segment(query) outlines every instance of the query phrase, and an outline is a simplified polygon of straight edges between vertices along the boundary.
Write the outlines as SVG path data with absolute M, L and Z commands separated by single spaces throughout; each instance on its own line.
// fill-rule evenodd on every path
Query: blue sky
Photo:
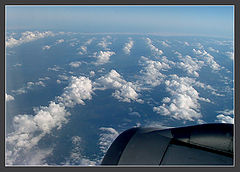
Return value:
M 6 6 L 6 25 L 9 30 L 13 29 L 34 30 L 49 30 L 66 31 L 89 32 L 117 32 L 140 33 L 154 33 L 178 35 L 198 35 L 226 37 L 233 38 L 234 6 Z

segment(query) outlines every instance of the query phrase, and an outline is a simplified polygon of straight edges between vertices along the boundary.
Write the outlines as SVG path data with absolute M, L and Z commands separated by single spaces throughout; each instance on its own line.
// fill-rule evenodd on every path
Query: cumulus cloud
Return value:
M 87 45 L 90 45 L 95 38 L 92 38 L 88 40 L 84 43 L 85 44 L 81 46 L 76 50 L 80 51 L 77 53 L 80 55 L 82 55 L 87 53 Z
M 217 111 L 215 112 L 220 113 L 215 117 L 218 118 L 214 121 L 216 122 L 225 123 L 229 123 L 233 124 L 234 122 L 234 116 L 233 118 L 234 114 L 234 111 L 229 109 L 226 109 L 222 111 Z
M 70 78 L 64 74 L 59 74 L 58 77 L 63 80 L 68 80 Z
M 50 102 L 49 106 L 42 106 L 39 108 L 33 108 L 35 115 L 18 115 L 14 117 L 13 122 L 14 131 L 6 136 L 6 165 L 17 164 L 28 164 L 32 161 L 23 161 L 21 156 L 28 157 L 31 155 L 36 158 L 36 154 L 32 154 L 31 150 L 34 150 L 34 147 L 38 144 L 39 140 L 45 136 L 45 135 L 50 133 L 53 128 L 61 129 L 62 125 L 68 122 L 66 117 L 71 114 L 65 110 L 65 107 L 55 103 L 56 102 Z M 51 152 L 47 152 L 38 152 L 38 158 L 40 158 L 38 162 L 46 156 Z
M 16 67 L 21 67 L 23 65 L 18 63 L 12 66 Z
M 161 44 L 166 47 L 167 47 L 171 46 L 165 41 L 161 41 Z
M 113 128 L 102 127 L 98 129 L 103 133 L 100 133 L 99 142 L 100 150 L 105 154 L 110 146 L 111 146 L 112 142 L 116 139 L 119 134 L 114 128 Z
M 212 70 L 216 71 L 220 70 L 220 65 L 215 61 L 213 56 L 208 53 L 207 51 L 203 50 L 199 50 L 193 49 L 193 52 L 197 55 L 198 59 L 199 57 L 204 59 L 207 64 L 212 68 Z
M 214 49 L 213 47 L 209 47 L 208 50 L 216 53 L 219 53 L 219 50 Z
M 115 89 L 115 92 L 112 94 L 113 96 L 121 101 L 126 102 L 136 101 L 140 103 L 141 103 L 144 101 L 138 98 L 139 96 L 137 92 L 139 89 L 136 85 L 131 82 L 129 82 L 125 81 L 122 77 L 117 71 L 113 70 L 112 70 L 107 74 L 97 79 L 97 81 L 93 84 L 95 85 L 95 89 Z
M 112 44 L 108 39 L 112 38 L 110 37 L 104 37 L 103 36 L 102 41 L 101 41 L 96 45 L 100 46 L 105 50 L 111 50 L 107 47 Z
M 8 39 L 7 37 L 6 43 L 6 47 L 12 47 L 21 45 L 21 44 L 37 40 L 41 38 L 44 38 L 50 36 L 54 36 L 54 35 L 51 31 L 41 32 L 37 31 L 33 32 L 28 31 L 21 33 L 21 35 L 19 39 L 15 39 L 15 38 L 11 36 Z
M 92 38 L 88 40 L 85 42 L 85 45 L 90 45 L 95 38 Z
M 146 122 L 141 126 L 143 127 L 147 127 L 145 128 L 151 127 L 156 128 L 154 127 L 162 129 L 168 129 L 173 127 L 167 126 L 168 125 L 161 123 L 163 122 L 156 121 L 158 122 L 154 121 L 148 121 Z
M 147 43 L 153 53 L 157 55 L 162 55 L 163 53 L 163 51 L 158 49 L 158 48 L 153 45 L 151 39 L 150 38 L 146 38 Z
M 81 62 L 79 61 L 75 61 L 77 62 L 73 62 L 69 63 L 70 66 L 76 68 L 78 68 L 81 64 Z
M 51 48 L 51 46 L 47 45 L 41 48 L 44 50 L 47 50 Z
M 156 86 L 160 85 L 163 81 L 166 76 L 159 71 L 164 70 L 170 69 L 170 67 L 168 63 L 158 61 L 154 61 L 142 56 L 139 62 L 140 62 L 140 66 L 141 65 L 145 68 L 139 72 L 144 75 L 142 77 L 142 78 L 146 84 L 148 84 L 155 87 Z M 167 60 L 166 58 L 165 61 Z
M 184 42 L 184 45 L 189 46 L 191 45 L 187 42 Z
M 60 96 L 58 96 L 58 101 L 65 106 L 70 107 L 72 107 L 76 105 L 76 104 L 80 104 L 85 105 L 85 102 L 82 100 L 91 100 L 92 96 L 90 95 L 93 93 L 92 82 L 90 79 L 82 76 L 78 77 L 73 76 L 70 78 L 70 82 L 68 86 L 64 88 L 64 91 L 62 95 Z
M 177 54 L 180 61 L 176 63 L 178 68 L 182 69 L 190 75 L 195 77 L 199 77 L 199 75 L 197 71 L 199 71 L 202 67 L 204 64 L 204 62 L 191 57 L 192 56 L 187 55 L 184 57 L 178 52 L 174 53 Z
M 46 77 L 48 76 L 40 78 L 37 80 L 42 81 L 49 80 L 50 78 L 51 77 Z
M 14 131 L 8 134 L 6 138 L 6 165 L 18 164 L 23 165 L 38 165 L 45 164 L 45 158 L 50 155 L 53 149 L 39 149 L 37 146 L 39 142 L 46 134 L 50 134 L 53 129 L 61 129 L 62 126 L 68 122 L 67 117 L 71 115 L 66 109 L 66 107 L 72 107 L 77 104 L 85 104 L 82 100 L 91 99 L 91 94 L 93 93 L 91 80 L 85 77 L 71 77 L 69 85 L 65 88 L 63 94 L 57 97 L 58 103 L 51 101 L 48 106 L 41 106 L 33 109 L 35 115 L 16 115 L 13 120 Z M 95 163 L 82 156 L 81 157 L 81 164 L 87 165 L 91 164 L 94 165 Z M 35 82 L 37 83 L 28 82 L 27 87 L 31 87 L 36 83 L 41 85 L 41 81 Z M 77 139 L 76 138 L 72 140 L 75 143 Z M 43 80 L 49 78 L 45 77 Z
M 217 113 L 221 113 L 225 115 L 233 115 L 234 113 L 234 111 L 229 109 L 226 109 L 222 111 L 217 111 Z
M 187 120 L 192 121 L 200 119 L 202 116 L 200 112 L 200 107 L 199 100 L 209 102 L 209 100 L 204 98 L 200 97 L 198 92 L 192 86 L 195 81 L 194 79 L 186 77 L 179 77 L 176 75 L 171 75 L 171 79 L 165 81 L 166 88 L 169 93 L 170 93 L 171 97 L 167 97 L 163 99 L 163 103 L 161 106 L 155 107 L 152 109 L 156 112 L 161 115 L 165 116 L 169 116 L 172 118 L 179 120 Z
M 90 71 L 90 73 L 89 73 L 91 77 L 95 76 L 95 72 L 94 71 Z
M 65 165 L 78 165 L 91 166 L 96 165 L 96 162 L 94 161 L 89 160 L 89 159 L 82 155 L 82 138 L 79 136 L 73 136 L 72 139 L 72 149 L 70 153 L 70 157 L 68 158 L 64 164 Z
M 27 93 L 27 90 L 31 90 L 38 87 L 46 87 L 46 84 L 42 81 L 44 80 L 40 80 L 41 78 L 40 79 L 39 77 L 39 81 L 33 82 L 32 81 L 25 83 L 27 84 L 22 87 L 16 90 L 12 90 L 12 92 L 18 95 L 22 94 Z
M 64 39 L 60 39 L 56 41 L 55 44 L 59 44 L 64 42 Z
M 227 56 L 228 57 L 232 60 L 234 60 L 234 53 L 229 51 L 230 52 L 225 52 L 225 53 Z
M 216 122 L 225 123 L 229 123 L 233 124 L 234 122 L 234 118 L 230 116 L 221 114 L 220 114 L 216 116 L 217 120 L 214 121 Z
M 81 55 L 88 53 L 87 52 L 87 46 L 83 46 L 85 45 L 81 46 L 79 46 L 81 47 L 76 50 L 79 50 L 78 54 Z
M 50 67 L 49 66 L 48 71 L 56 71 L 56 72 L 60 70 L 61 68 L 62 70 L 62 68 L 56 65 L 52 66 L 54 67 Z
M 210 85 L 202 83 L 198 81 L 196 81 L 194 85 L 202 88 L 205 90 L 208 90 L 212 92 L 210 93 L 216 96 L 224 96 L 224 94 L 219 94 L 217 90 L 217 89 L 214 88 Z
M 101 51 L 99 52 L 95 52 L 93 56 L 93 57 L 97 59 L 96 63 L 95 61 L 94 64 L 97 65 L 101 65 L 109 62 L 111 56 L 115 54 L 115 52 L 107 51 Z
M 134 43 L 132 39 L 131 40 L 130 38 L 128 43 L 125 43 L 125 48 L 124 46 L 123 50 L 125 54 L 130 54 L 130 52 L 132 48 Z
M 134 112 L 130 112 L 127 114 L 139 117 L 141 117 L 140 113 L 135 111 Z
M 13 101 L 14 99 L 14 97 L 10 95 L 6 94 L 5 93 L 5 98 L 6 102 Z

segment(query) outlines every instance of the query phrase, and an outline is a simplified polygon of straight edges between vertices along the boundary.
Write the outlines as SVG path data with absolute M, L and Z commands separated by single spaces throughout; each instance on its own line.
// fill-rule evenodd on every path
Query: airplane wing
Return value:
M 145 165 L 164 166 L 195 165 L 233 165 L 233 124 L 213 123 L 215 124 L 205 124 L 185 127 L 164 129 L 154 128 L 133 128 L 125 131 L 118 136 L 108 150 L 102 161 L 102 165 Z

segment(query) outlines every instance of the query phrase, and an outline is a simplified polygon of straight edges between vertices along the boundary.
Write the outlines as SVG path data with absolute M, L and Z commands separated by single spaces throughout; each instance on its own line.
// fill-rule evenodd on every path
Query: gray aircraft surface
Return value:
M 105 155 L 102 161 L 102 165 L 133 165 L 137 166 L 142 165 L 165 166 L 194 165 L 205 165 L 209 166 L 214 165 L 233 166 L 233 124 L 214 123 L 212 124 L 205 124 L 185 127 L 164 129 L 154 128 L 132 128 L 121 133 L 112 144 Z

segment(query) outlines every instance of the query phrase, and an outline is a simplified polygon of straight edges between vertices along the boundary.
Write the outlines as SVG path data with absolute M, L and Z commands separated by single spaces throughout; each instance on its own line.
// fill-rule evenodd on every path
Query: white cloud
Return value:
M 18 163 L 19 160 L 21 165 L 22 163 L 30 165 L 31 161 L 25 161 L 21 159 L 21 156 L 28 157 L 34 149 L 34 148 L 38 143 L 41 138 L 50 133 L 53 128 L 61 129 L 62 125 L 68 122 L 66 117 L 71 114 L 65 110 L 65 107 L 55 103 L 56 102 L 50 102 L 49 106 L 42 106 L 39 108 L 34 108 L 35 115 L 18 115 L 14 117 L 13 122 L 14 132 L 7 135 L 6 140 L 6 164 L 9 165 Z M 42 152 L 38 160 L 43 159 L 44 154 L 46 156 L 50 154 L 46 152 L 44 153 Z
M 72 149 L 70 153 L 70 156 L 64 164 L 65 165 L 78 165 L 91 166 L 96 165 L 96 162 L 90 160 L 84 156 L 82 154 L 82 138 L 78 136 L 73 136 L 72 139 Z
M 190 75 L 195 77 L 199 77 L 199 75 L 197 71 L 199 71 L 202 67 L 204 64 L 204 62 L 191 57 L 192 56 L 186 55 L 184 58 L 181 54 L 177 52 L 174 54 L 177 54 L 180 61 L 176 63 L 178 68 L 182 69 Z
M 33 165 L 31 166 L 38 165 L 42 165 L 42 166 L 46 165 L 46 166 L 48 165 L 45 159 L 47 157 L 52 154 L 53 150 L 52 148 L 48 149 L 44 149 L 34 150 L 33 152 L 29 153 L 27 157 L 26 158 L 27 163 L 28 161 L 28 165 Z
M 6 47 L 12 47 L 21 45 L 21 44 L 37 40 L 41 38 L 47 37 L 50 36 L 54 36 L 54 35 L 51 31 L 41 32 L 37 31 L 33 32 L 27 31 L 22 33 L 21 32 L 21 37 L 18 39 L 13 38 L 12 36 L 8 38 L 7 37 L 6 43 Z
M 217 113 L 221 113 L 225 115 L 233 115 L 234 113 L 234 111 L 232 110 L 226 109 L 223 111 L 217 111 Z
M 66 111 L 65 107 L 72 107 L 77 104 L 84 104 L 83 100 L 87 99 L 91 99 L 92 87 L 91 81 L 87 78 L 83 77 L 71 77 L 70 83 L 64 90 L 63 94 L 56 99 L 60 100 L 58 104 L 52 101 L 50 102 L 48 106 L 42 106 L 38 108 L 33 108 L 34 114 L 36 115 L 16 115 L 13 120 L 14 131 L 8 134 L 6 138 L 6 165 L 18 164 L 25 165 L 38 165 L 45 164 L 46 166 L 45 158 L 50 155 L 53 149 L 51 148 L 45 149 L 41 149 L 37 148 L 38 143 L 46 134 L 50 134 L 54 128 L 61 129 L 62 125 L 67 123 L 68 121 L 67 117 L 71 115 L 70 113 Z M 95 163 L 82 156 L 81 163 L 85 165 L 94 165 Z M 42 85 L 42 81 L 35 82 L 28 82 L 27 87 L 31 87 L 36 84 Z M 73 139 L 73 142 L 76 142 L 76 139 Z M 49 79 L 45 77 L 44 79 Z
M 85 45 L 90 45 L 95 38 L 92 38 L 88 40 L 84 43 L 85 44 L 80 47 L 81 48 L 76 49 L 79 50 L 78 54 L 81 55 L 88 53 L 87 52 L 87 46 Z
M 153 53 L 154 51 L 154 54 L 158 55 L 162 55 L 163 53 L 163 51 L 158 49 L 158 48 L 153 45 L 151 39 L 150 38 L 146 38 L 147 43 L 150 48 Z
M 112 70 L 107 74 L 97 79 L 98 80 L 94 83 L 95 89 L 107 89 L 111 88 L 115 89 L 115 92 L 112 94 L 113 96 L 121 101 L 126 102 L 136 101 L 140 103 L 144 102 L 142 101 L 144 100 L 138 99 L 139 96 L 137 92 L 135 91 L 139 91 L 139 89 L 136 85 L 131 82 L 129 82 L 125 81 L 119 73 L 114 70 Z
M 234 117 L 231 117 L 234 115 L 234 111 L 229 109 L 226 109 L 222 111 L 217 111 L 217 113 L 221 113 L 216 116 L 217 120 L 216 118 L 215 122 L 225 123 L 229 123 L 233 124 L 234 122 Z
M 41 48 L 44 50 L 47 50 L 51 48 L 51 46 L 47 45 Z
M 88 53 L 87 52 L 87 47 L 83 45 L 84 46 L 82 46 L 76 50 L 79 50 L 78 54 L 81 55 Z
M 184 45 L 189 46 L 191 45 L 187 42 L 184 42 Z
M 100 46 L 105 50 L 111 50 L 107 47 L 112 44 L 111 42 L 106 39 L 110 39 L 109 38 L 108 36 L 107 38 L 103 37 L 101 42 L 98 43 L 99 47 Z
M 125 48 L 124 46 L 123 50 L 125 53 L 126 54 L 130 54 L 130 52 L 132 48 L 134 43 L 132 39 L 131 40 L 130 38 L 128 43 L 125 43 Z
M 234 122 L 234 118 L 230 116 L 221 114 L 220 114 L 216 116 L 217 120 L 214 121 L 216 122 L 225 123 L 229 123 L 233 124 Z
M 42 87 L 46 87 L 46 84 L 42 81 L 44 80 L 40 80 L 41 79 L 42 79 L 44 78 L 39 78 L 39 79 L 39 81 L 34 82 L 30 82 L 32 81 L 26 83 L 26 85 L 21 88 L 20 88 L 17 90 L 12 90 L 12 92 L 18 95 L 21 94 L 27 93 L 27 90 L 31 90 L 35 88 L 40 86 Z
M 13 101 L 14 99 L 14 97 L 10 95 L 6 94 L 5 95 L 6 102 Z
M 61 69 L 63 69 L 56 65 L 52 66 L 54 67 L 50 67 L 49 66 L 48 71 L 56 71 L 56 72 L 60 70 Z
M 208 50 L 216 53 L 219 53 L 219 50 L 217 50 L 211 47 L 209 47 Z
M 105 154 L 110 146 L 111 146 L 112 142 L 116 139 L 119 134 L 114 128 L 110 128 L 102 127 L 98 129 L 102 132 L 100 135 L 99 142 L 100 150 Z
M 68 86 L 64 88 L 64 91 L 62 95 L 60 96 L 58 96 L 58 101 L 65 106 L 70 107 L 72 107 L 76 105 L 76 104 L 80 104 L 85 105 L 85 102 L 82 100 L 91 100 L 92 96 L 91 95 L 93 92 L 92 87 L 92 83 L 90 79 L 82 76 L 78 77 L 73 76 L 70 78 L 70 82 Z
M 213 56 L 208 53 L 207 51 L 203 50 L 202 51 L 200 50 L 193 49 L 193 52 L 197 55 L 198 59 L 199 57 L 204 59 L 207 64 L 213 69 L 211 70 L 216 70 L 214 71 L 220 70 L 220 65 L 215 61 Z
M 193 46 L 195 46 L 199 49 L 203 49 L 204 48 L 202 44 L 200 43 L 194 43 Z
M 198 92 L 194 89 L 192 85 L 195 83 L 195 80 L 187 77 L 179 77 L 176 75 L 171 75 L 171 80 L 166 80 L 165 83 L 167 91 L 171 94 L 171 98 L 167 97 L 163 99 L 163 103 L 161 106 L 155 107 L 152 109 L 156 112 L 161 115 L 165 116 L 169 116 L 172 118 L 179 120 L 187 120 L 192 121 L 200 119 L 202 116 L 200 112 L 200 105 L 198 101 L 199 100 L 209 102 L 209 100 L 204 98 L 200 97 Z
M 61 82 L 61 80 L 56 80 L 56 81 L 59 85 Z
M 58 77 L 63 80 L 68 80 L 70 78 L 64 74 L 59 74 Z
M 141 117 L 140 113 L 135 111 L 134 112 L 130 112 L 127 114 L 139 117 Z
M 81 64 L 81 62 L 79 61 L 75 61 L 77 62 L 73 62 L 69 63 L 70 66 L 76 68 L 78 68 Z
M 234 60 L 234 53 L 229 51 L 230 52 L 225 52 L 226 55 L 232 60 Z
M 144 69 L 139 72 L 144 75 L 142 77 L 142 78 L 146 84 L 148 84 L 155 87 L 156 86 L 160 85 L 163 81 L 166 76 L 159 71 L 164 70 L 170 69 L 170 65 L 164 62 L 150 60 L 147 58 L 142 56 L 139 62 L 140 62 L 141 65 L 144 66 Z
M 115 54 L 115 52 L 107 51 L 103 52 L 105 51 L 99 51 L 101 52 L 96 53 L 98 52 L 95 52 L 93 57 L 97 59 L 96 63 L 95 61 L 94 64 L 97 65 L 101 65 L 109 62 L 111 56 Z
M 18 63 L 12 66 L 16 67 L 21 67 L 23 65 Z
M 155 128 L 166 129 L 173 128 L 171 127 L 166 125 L 161 122 L 152 121 L 149 121 L 145 122 L 142 126 L 147 128 L 150 127 Z
M 165 41 L 161 41 L 161 44 L 166 47 L 167 47 L 171 46 Z
M 49 77 L 45 77 L 37 79 L 40 81 L 49 80 L 51 78 Z
M 217 93 L 217 90 L 211 86 L 200 82 L 198 81 L 196 81 L 194 85 L 202 88 L 205 90 L 208 90 L 212 92 L 210 93 L 216 96 L 225 96 L 222 94 Z
M 85 45 L 90 45 L 95 38 L 93 38 L 89 39 L 89 40 L 85 42 Z
M 60 39 L 56 41 L 55 44 L 59 44 L 64 42 L 64 39 Z
M 90 71 L 90 73 L 89 73 L 91 77 L 95 76 L 95 72 L 94 71 Z

